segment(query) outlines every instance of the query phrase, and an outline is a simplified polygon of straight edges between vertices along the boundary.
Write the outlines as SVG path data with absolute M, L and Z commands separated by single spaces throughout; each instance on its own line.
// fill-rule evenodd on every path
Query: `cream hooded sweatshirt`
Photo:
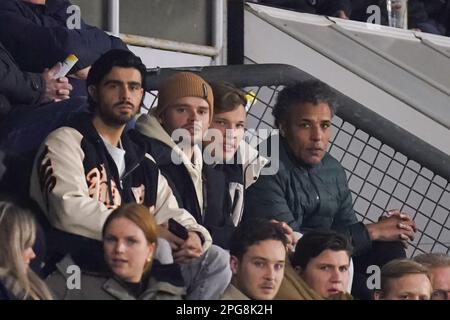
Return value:
M 203 160 L 200 148 L 196 145 L 193 146 L 193 153 L 192 160 L 188 158 L 188 157 L 183 151 L 172 139 L 162 126 L 155 116 L 148 114 L 143 114 L 138 119 L 136 125 L 136 129 L 143 134 L 149 137 L 160 141 L 170 147 L 175 154 L 177 158 L 181 159 L 182 162 L 186 168 L 193 182 L 196 192 L 197 198 L 202 215 L 204 214 L 203 209 L 203 189 L 202 174 Z

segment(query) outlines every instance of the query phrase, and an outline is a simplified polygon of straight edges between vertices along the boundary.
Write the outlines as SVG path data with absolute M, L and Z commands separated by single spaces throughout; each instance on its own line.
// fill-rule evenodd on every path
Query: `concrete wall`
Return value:
M 71 0 L 72 3 L 79 6 L 81 10 L 81 15 L 83 20 L 87 23 L 98 27 L 102 29 L 106 30 L 107 24 L 107 0 Z
M 205 0 L 120 0 L 120 32 L 124 33 L 158 38 L 204 45 L 209 45 L 211 42 L 210 28 L 211 22 L 210 17 L 211 5 L 211 1 Z M 100 27 L 106 31 L 107 25 L 108 0 L 72 0 L 73 4 L 80 5 L 82 17 L 87 23 Z
M 120 0 L 120 33 L 139 35 L 198 44 L 209 45 L 210 15 L 210 1 L 203 0 Z M 130 46 L 131 50 L 141 57 L 148 68 L 161 67 L 202 66 L 211 65 L 211 57 L 146 48 Z M 107 31 L 108 19 L 108 0 L 72 0 L 72 3 L 80 7 L 82 17 L 86 23 L 96 26 Z

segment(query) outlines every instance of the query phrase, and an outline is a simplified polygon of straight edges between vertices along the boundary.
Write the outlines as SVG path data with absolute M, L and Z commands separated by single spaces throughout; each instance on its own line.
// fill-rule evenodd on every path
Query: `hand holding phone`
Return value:
M 186 228 L 178 222 L 172 218 L 171 217 L 168 221 L 168 230 L 175 235 L 180 238 L 184 240 L 185 240 L 189 237 L 188 232 Z

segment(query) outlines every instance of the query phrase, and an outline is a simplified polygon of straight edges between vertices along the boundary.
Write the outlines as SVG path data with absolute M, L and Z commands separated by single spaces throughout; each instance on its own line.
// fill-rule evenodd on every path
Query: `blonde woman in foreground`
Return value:
M 0 201 L 0 300 L 50 300 L 52 297 L 46 285 L 29 267 L 30 261 L 35 258 L 35 254 L 32 248 L 34 244 L 36 236 L 36 223 L 31 213 L 27 210 L 19 207 L 12 203 Z

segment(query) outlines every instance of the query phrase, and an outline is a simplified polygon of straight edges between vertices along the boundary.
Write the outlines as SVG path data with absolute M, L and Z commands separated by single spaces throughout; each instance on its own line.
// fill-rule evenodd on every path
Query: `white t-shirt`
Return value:
M 105 139 L 100 135 L 108 151 L 115 163 L 120 177 L 124 174 L 126 168 L 125 167 L 125 150 L 123 150 L 121 141 L 119 139 L 119 147 L 115 146 L 111 144 Z

